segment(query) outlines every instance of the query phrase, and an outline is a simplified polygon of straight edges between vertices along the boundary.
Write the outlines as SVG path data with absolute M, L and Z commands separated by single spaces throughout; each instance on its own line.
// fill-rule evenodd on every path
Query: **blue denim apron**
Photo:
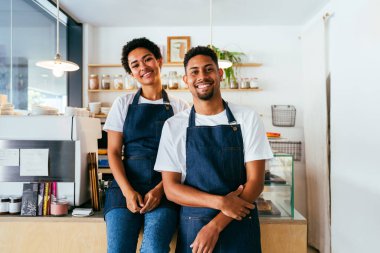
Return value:
M 162 95 L 164 104 L 138 104 L 141 93 L 141 88 L 135 95 L 133 101 L 129 106 L 127 115 L 124 123 L 123 130 L 124 157 L 123 162 L 126 175 L 133 188 L 143 196 L 157 185 L 161 180 L 161 174 L 153 170 L 156 159 L 159 143 L 164 122 L 169 118 L 174 115 L 173 110 L 170 104 L 167 93 L 162 89 Z M 126 200 L 120 188 L 114 179 L 109 189 L 107 190 L 104 211 L 104 215 L 113 208 L 126 208 Z M 160 205 L 167 204 L 174 207 L 174 204 L 163 197 Z
M 223 101 L 227 116 L 229 125 L 206 126 L 195 126 L 195 110 L 193 106 L 189 118 L 189 127 L 187 128 L 186 147 L 186 166 L 187 170 L 186 177 L 184 184 L 188 185 L 205 192 L 218 195 L 225 195 L 235 190 L 246 182 L 246 171 L 244 163 L 243 142 L 240 124 L 236 123 L 235 119 L 226 102 Z M 233 220 L 220 234 L 219 238 L 213 252 L 224 252 L 228 253 L 237 252 L 261 253 L 260 230 L 257 209 L 255 208 L 241 221 Z M 220 211 L 215 209 L 183 206 L 181 209 L 177 248 L 177 252 L 191 252 L 190 244 L 195 240 L 196 236 L 200 229 L 216 216 Z

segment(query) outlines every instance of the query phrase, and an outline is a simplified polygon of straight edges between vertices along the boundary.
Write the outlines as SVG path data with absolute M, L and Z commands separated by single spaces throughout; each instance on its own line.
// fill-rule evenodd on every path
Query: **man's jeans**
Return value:
M 105 217 L 107 229 L 107 249 L 108 253 L 118 253 L 122 252 L 131 253 L 135 253 L 137 245 L 138 237 L 141 227 L 144 226 L 142 243 L 140 251 L 142 253 L 166 253 L 170 251 L 169 245 L 177 226 L 178 213 L 175 209 L 159 205 L 159 207 L 145 214 L 134 214 L 125 208 L 116 208 L 109 211 Z

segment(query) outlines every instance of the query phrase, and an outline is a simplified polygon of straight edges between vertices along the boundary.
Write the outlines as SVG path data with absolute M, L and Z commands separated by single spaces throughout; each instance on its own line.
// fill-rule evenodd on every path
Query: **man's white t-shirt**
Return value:
M 103 129 L 105 131 L 111 130 L 112 131 L 123 132 L 123 128 L 124 124 L 128 111 L 128 107 L 133 101 L 135 93 L 131 93 L 133 94 L 128 94 L 118 97 L 114 102 L 108 115 L 105 123 Z M 190 107 L 188 103 L 181 99 L 170 95 L 167 96 L 173 109 L 174 115 Z M 156 100 L 152 101 L 140 96 L 138 103 L 141 104 L 141 103 L 158 104 L 163 104 L 163 99 Z
M 191 109 L 190 108 L 177 114 L 166 121 L 163 127 L 161 138 L 154 170 L 161 172 L 164 171 L 177 172 L 182 174 L 182 182 L 184 182 L 186 175 L 186 133 Z M 273 156 L 262 121 L 257 113 L 249 107 L 228 103 L 229 108 L 234 116 L 236 121 L 241 127 L 244 150 L 244 161 L 248 162 L 256 160 L 263 160 L 272 158 Z M 225 109 L 224 111 L 218 114 L 209 116 L 197 114 L 195 116 L 195 122 L 196 126 L 206 126 L 227 125 L 228 121 Z

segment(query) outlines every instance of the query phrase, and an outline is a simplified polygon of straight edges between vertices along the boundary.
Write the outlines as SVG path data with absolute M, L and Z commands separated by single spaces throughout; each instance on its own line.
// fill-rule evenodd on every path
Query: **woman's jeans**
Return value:
M 178 213 L 176 209 L 164 206 L 160 206 L 155 209 L 147 213 L 143 214 L 136 213 L 136 214 L 131 213 L 127 208 L 116 208 L 109 211 L 105 216 L 107 231 L 107 253 L 119 253 L 121 252 L 132 253 L 136 252 L 137 243 L 140 230 L 143 226 L 143 238 L 140 252 L 143 253 L 166 253 L 170 251 L 169 245 L 177 226 Z

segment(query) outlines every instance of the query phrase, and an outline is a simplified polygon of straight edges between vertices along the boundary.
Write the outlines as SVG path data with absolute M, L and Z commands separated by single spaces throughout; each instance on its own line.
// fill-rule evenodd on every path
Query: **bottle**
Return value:
M 119 90 L 123 89 L 124 83 L 123 85 L 123 80 L 122 75 L 118 74 L 120 75 L 115 75 L 113 81 L 113 88 L 117 90 Z
M 106 74 L 103 74 L 102 77 L 101 84 L 101 88 L 106 90 L 109 89 L 110 89 L 111 83 L 110 75 Z
M 89 88 L 90 90 L 99 89 L 99 84 L 98 75 L 96 74 L 91 74 L 89 78 Z

